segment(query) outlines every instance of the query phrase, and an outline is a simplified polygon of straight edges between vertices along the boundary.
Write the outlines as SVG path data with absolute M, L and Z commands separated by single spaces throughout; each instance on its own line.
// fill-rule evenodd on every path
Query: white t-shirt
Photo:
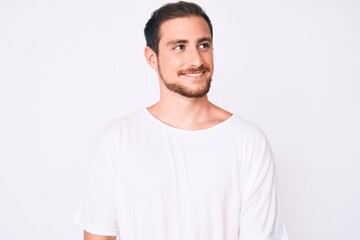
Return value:
M 146 110 L 143 109 L 127 117 L 113 121 L 106 126 L 100 135 L 96 145 L 83 196 L 73 220 L 87 231 L 96 235 L 118 236 L 122 240 L 284 240 L 288 239 L 280 210 L 274 163 L 269 143 L 259 128 L 235 115 L 215 126 L 202 130 L 183 130 L 171 127 L 161 122 Z

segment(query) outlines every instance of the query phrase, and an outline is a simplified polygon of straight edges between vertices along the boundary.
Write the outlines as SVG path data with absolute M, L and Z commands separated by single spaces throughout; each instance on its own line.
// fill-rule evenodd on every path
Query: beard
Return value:
M 212 78 L 210 77 L 205 80 L 206 82 L 204 87 L 196 89 L 191 89 L 185 86 L 185 85 L 178 82 L 173 82 L 173 83 L 166 80 L 164 78 L 161 71 L 160 64 L 158 67 L 159 70 L 159 74 L 162 81 L 168 90 L 172 91 L 181 95 L 185 97 L 192 98 L 200 98 L 204 96 L 209 92 L 211 85 Z M 209 68 L 202 65 L 198 68 L 191 68 L 184 70 L 178 72 L 178 76 L 181 76 L 184 72 L 188 72 L 205 71 L 207 72 L 211 70 Z

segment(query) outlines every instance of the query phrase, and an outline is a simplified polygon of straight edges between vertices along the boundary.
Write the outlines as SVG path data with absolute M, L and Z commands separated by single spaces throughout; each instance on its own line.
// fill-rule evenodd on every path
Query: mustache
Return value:
M 189 68 L 182 70 L 178 71 L 178 75 L 182 75 L 184 74 L 197 72 L 210 71 L 210 68 L 206 66 L 202 65 L 200 67 L 196 68 Z

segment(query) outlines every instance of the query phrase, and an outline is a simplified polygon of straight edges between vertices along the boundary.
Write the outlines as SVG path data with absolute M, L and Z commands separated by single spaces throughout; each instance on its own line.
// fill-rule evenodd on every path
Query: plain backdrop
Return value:
M 91 150 L 98 133 L 107 122 L 152 104 L 158 99 L 158 81 L 155 72 L 150 69 L 143 56 L 144 45 L 143 28 L 152 11 L 166 2 L 158 0 L 150 1 L 34 0 L 28 1 L 0 0 L 0 239 L 13 240 L 27 239 L 36 240 L 82 239 L 82 230 L 71 222 L 71 218 L 79 199 Z M 212 20 L 214 28 L 215 72 L 209 99 L 224 108 L 258 124 L 269 138 L 275 155 L 281 198 L 288 232 L 291 240 L 360 240 L 360 69 L 360 0 L 281 0 L 197 1 L 204 8 Z

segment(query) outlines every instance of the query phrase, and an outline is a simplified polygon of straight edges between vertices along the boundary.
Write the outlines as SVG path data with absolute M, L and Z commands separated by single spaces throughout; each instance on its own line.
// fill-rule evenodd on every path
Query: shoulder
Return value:
M 248 169 L 252 169 L 256 172 L 260 169 L 271 165 L 273 160 L 273 155 L 271 145 L 267 137 L 261 128 L 256 124 L 250 121 L 244 119 L 234 114 L 233 119 L 234 131 L 237 131 L 236 138 L 236 143 L 238 148 L 242 154 L 241 154 L 243 162 Z
M 222 123 L 226 123 L 225 125 L 232 131 L 236 134 L 245 135 L 250 135 L 254 137 L 258 137 L 260 138 L 265 137 L 265 135 L 261 128 L 256 124 L 255 123 L 248 120 L 235 113 L 232 113 L 215 105 L 213 105 L 214 111 Z
M 140 110 L 135 111 L 122 117 L 116 118 L 110 121 L 103 127 L 103 131 L 112 131 L 112 130 L 124 127 L 131 125 L 138 124 L 144 121 L 145 116 L 144 109 L 140 109 Z
M 231 126 L 230 130 L 233 134 L 234 140 L 240 148 L 245 150 L 250 155 L 256 152 L 258 153 L 270 150 L 271 149 L 271 145 L 266 135 L 262 129 L 255 123 L 245 119 L 235 114 L 231 118 Z
M 136 129 L 141 127 L 144 123 L 146 119 L 146 114 L 144 110 L 145 109 L 140 109 L 122 117 L 114 119 L 110 121 L 106 124 L 105 125 L 100 132 L 100 136 L 107 137 L 117 137 L 121 134 L 123 134 L 127 132 L 131 129 Z
M 235 132 L 240 133 L 246 136 L 250 136 L 258 138 L 265 138 L 265 135 L 263 131 L 257 124 L 253 122 L 243 118 L 236 114 L 233 114 L 233 116 L 231 116 L 231 126 Z

